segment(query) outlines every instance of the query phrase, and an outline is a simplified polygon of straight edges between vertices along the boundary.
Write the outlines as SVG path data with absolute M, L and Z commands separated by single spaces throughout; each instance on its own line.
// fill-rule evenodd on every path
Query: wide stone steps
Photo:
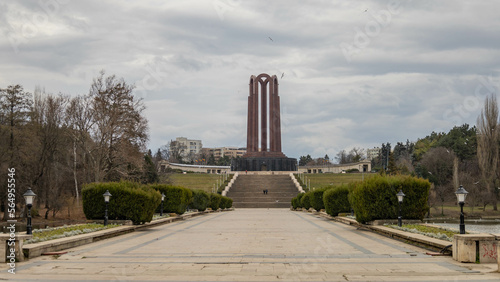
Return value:
M 282 202 L 275 203 L 271 203 L 253 202 L 240 202 L 236 207 L 233 202 L 233 207 L 237 208 L 289 208 L 291 204 L 289 203 L 280 203 Z
M 294 197 L 294 196 L 290 198 L 291 197 L 275 196 L 272 196 L 268 197 L 230 197 L 233 199 L 233 203 L 236 202 L 267 202 L 267 203 L 271 202 L 275 202 L 277 201 L 282 202 L 286 202 L 290 199 Z
M 227 196 L 233 199 L 233 206 L 236 208 L 286 208 L 290 207 L 291 199 L 297 195 L 298 191 L 288 175 L 242 175 L 240 174 L 231 188 Z M 267 194 L 262 193 L 265 189 L 269 190 Z

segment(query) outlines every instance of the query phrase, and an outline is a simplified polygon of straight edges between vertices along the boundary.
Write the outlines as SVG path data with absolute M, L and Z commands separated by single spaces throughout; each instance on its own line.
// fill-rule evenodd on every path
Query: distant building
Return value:
M 200 140 L 194 140 L 188 139 L 185 137 L 177 137 L 176 140 L 170 143 L 170 149 L 172 152 L 175 151 L 179 152 L 180 156 L 184 158 L 197 155 L 201 152 L 202 148 L 202 141 Z
M 212 154 L 217 162 L 220 158 L 221 158 L 226 156 L 230 158 L 234 158 L 243 156 L 246 152 L 246 148 L 228 147 L 221 147 L 217 148 L 203 148 L 202 154 L 204 154 L 208 159 Z
M 367 149 L 366 152 L 368 161 L 369 160 L 370 160 L 374 159 L 378 157 L 380 153 L 380 149 L 379 147 L 375 147 L 371 149 Z

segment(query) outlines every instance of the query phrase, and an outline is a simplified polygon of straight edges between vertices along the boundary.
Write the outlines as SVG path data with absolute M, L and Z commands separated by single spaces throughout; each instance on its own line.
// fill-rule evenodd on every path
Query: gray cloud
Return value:
M 285 73 L 280 85 L 284 153 L 292 157 L 308 154 L 318 157 L 328 154 L 332 157 L 341 149 L 377 146 L 383 142 L 414 140 L 435 131 L 446 130 L 463 123 L 474 124 L 486 92 L 499 92 L 499 43 L 500 19 L 496 14 L 500 4 L 492 1 L 342 1 L 335 3 L 328 1 L 236 1 L 224 0 L 204 1 L 191 0 L 187 1 L 54 1 L 58 5 L 47 7 L 36 1 L 11 1 L 0 4 L 0 87 L 20 83 L 30 92 L 39 84 L 52 93 L 85 94 L 101 68 L 136 85 L 136 92 L 146 103 L 151 135 L 149 147 L 155 149 L 178 136 L 202 139 L 205 146 L 245 146 L 248 85 L 250 75 L 265 73 L 280 75 Z M 354 46 L 355 53 L 348 59 L 342 46 Z M 399 3 L 397 11 L 390 12 L 391 3 Z

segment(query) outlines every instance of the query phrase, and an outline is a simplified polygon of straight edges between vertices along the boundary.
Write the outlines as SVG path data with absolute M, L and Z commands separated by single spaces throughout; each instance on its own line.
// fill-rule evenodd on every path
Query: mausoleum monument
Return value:
M 280 105 L 280 98 L 278 94 L 278 80 L 275 75 L 271 76 L 267 74 L 261 74 L 256 77 L 253 74 L 250 78 L 248 102 L 247 137 L 247 153 L 240 158 L 232 161 L 232 171 L 297 171 L 297 162 L 295 158 L 288 158 L 281 150 L 281 128 Z

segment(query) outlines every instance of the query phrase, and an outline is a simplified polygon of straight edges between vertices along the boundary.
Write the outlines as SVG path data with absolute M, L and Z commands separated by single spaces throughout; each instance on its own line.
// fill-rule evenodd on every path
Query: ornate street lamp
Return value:
M 457 197 L 457 200 L 459 204 L 461 209 L 460 220 L 460 226 L 459 224 L 460 230 L 460 234 L 465 234 L 465 228 L 464 217 L 463 208 L 465 201 L 466 197 L 468 193 L 463 187 L 461 184 L 460 186 L 455 193 Z
M 398 226 L 401 227 L 402 225 L 402 218 L 401 214 L 402 214 L 401 208 L 403 200 L 403 199 L 405 196 L 401 189 L 396 195 L 398 199 L 399 206 L 398 221 Z
M 163 206 L 165 195 L 162 191 L 161 198 L 161 205 L 160 212 L 160 216 L 163 216 Z
M 110 190 L 106 190 L 106 191 L 103 195 L 106 206 L 105 207 L 104 225 L 105 226 L 107 226 L 108 222 L 108 206 L 111 195 L 112 196 L 109 191 Z
M 32 234 L 31 214 L 31 210 L 34 198 L 36 197 L 36 194 L 30 189 L 32 188 L 28 188 L 28 189 L 23 195 L 25 199 L 27 207 L 28 207 L 27 218 L 27 233 L 25 234 Z

